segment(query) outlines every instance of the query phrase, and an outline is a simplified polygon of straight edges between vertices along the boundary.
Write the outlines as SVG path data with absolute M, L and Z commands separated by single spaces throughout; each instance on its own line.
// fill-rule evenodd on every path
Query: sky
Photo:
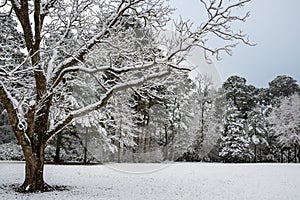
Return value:
M 277 75 L 288 75 L 294 78 L 300 85 L 300 11 L 299 13 L 300 4 L 300 0 L 253 0 L 243 8 L 246 11 L 250 11 L 250 16 L 245 23 L 237 24 L 234 28 L 242 30 L 248 34 L 252 42 L 258 44 L 252 47 L 241 45 L 234 49 L 233 56 L 223 55 L 221 61 L 214 61 L 214 66 L 218 72 L 222 81 L 226 80 L 230 75 L 238 75 L 246 78 L 248 83 L 260 87 L 268 87 L 268 83 L 274 79 Z M 200 24 L 203 19 L 203 7 L 198 0 L 171 0 L 170 5 L 176 8 L 174 18 L 178 19 L 179 14 L 184 20 L 189 19 L 196 24 Z

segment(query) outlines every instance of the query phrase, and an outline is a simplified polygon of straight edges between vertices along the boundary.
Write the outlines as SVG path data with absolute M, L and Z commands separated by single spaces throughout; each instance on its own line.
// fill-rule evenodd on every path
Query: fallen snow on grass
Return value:
M 80 200 L 84 199 L 111 200 L 115 199 L 134 200 L 148 199 L 150 200 L 159 199 L 214 200 L 278 200 L 300 200 L 300 165 L 292 164 L 218 164 L 196 163 L 154 164 L 111 164 L 91 166 L 63 166 L 45 165 L 45 178 L 48 184 L 53 185 L 66 185 L 70 189 L 67 191 L 60 191 L 30 194 L 22 194 L 14 192 L 8 185 L 17 184 L 22 183 L 24 176 L 24 163 L 0 162 L 0 199 L 36 199 L 40 200 L 55 199 L 65 199 Z

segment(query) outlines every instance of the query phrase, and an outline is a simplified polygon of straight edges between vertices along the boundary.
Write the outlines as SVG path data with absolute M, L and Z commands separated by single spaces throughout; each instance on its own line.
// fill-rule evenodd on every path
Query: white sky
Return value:
M 245 9 L 251 11 L 251 16 L 244 24 L 240 24 L 240 28 L 250 36 L 251 41 L 256 42 L 258 46 L 252 47 L 241 45 L 236 48 L 232 57 L 228 56 L 223 56 L 223 60 L 214 63 L 224 81 L 231 75 L 237 75 L 245 77 L 248 83 L 260 87 L 267 87 L 269 82 L 274 79 L 277 75 L 290 75 L 300 83 L 300 11 L 299 13 L 300 4 L 300 0 L 252 0 Z M 174 17 L 177 18 L 179 14 L 185 19 L 189 19 L 196 24 L 200 22 L 203 15 L 202 5 L 199 2 L 199 0 L 171 0 L 169 3 L 177 9 Z

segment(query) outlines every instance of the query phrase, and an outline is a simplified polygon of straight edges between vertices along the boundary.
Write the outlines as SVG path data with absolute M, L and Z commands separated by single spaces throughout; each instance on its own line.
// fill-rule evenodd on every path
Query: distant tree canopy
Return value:
M 288 97 L 294 94 L 300 94 L 300 88 L 296 80 L 289 76 L 283 75 L 282 76 L 278 76 L 273 80 L 269 83 L 269 95 L 271 99 L 271 103 L 274 105 L 279 105 L 279 99 L 283 97 Z

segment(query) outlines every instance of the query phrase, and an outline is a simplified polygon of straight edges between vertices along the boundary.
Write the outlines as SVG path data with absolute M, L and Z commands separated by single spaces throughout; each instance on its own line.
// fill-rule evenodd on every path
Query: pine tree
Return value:
M 5 17 L 0 17 L 0 23 L 1 27 L 0 32 L 0 64 L 1 68 L 0 69 L 0 73 L 6 73 L 6 68 L 11 69 L 16 65 L 20 65 L 25 59 L 25 55 L 21 52 L 21 49 L 25 48 L 24 42 L 22 36 L 22 34 L 16 30 L 17 24 L 17 22 L 11 17 L 13 16 L 7 16 Z
M 289 76 L 285 75 L 280 75 L 282 76 L 278 76 L 273 80 L 269 83 L 269 87 L 268 90 L 271 97 L 272 101 L 271 100 L 273 106 L 278 106 L 280 103 L 280 98 L 284 97 L 288 97 L 294 94 L 300 94 L 300 88 L 296 80 Z
M 12 16 L 6 16 L 4 17 L 0 17 L 0 72 L 0 76 L 9 76 L 8 72 L 13 69 L 13 67 L 17 65 L 20 69 L 23 66 L 19 66 L 25 61 L 25 55 L 20 51 L 25 47 L 21 32 L 16 31 L 17 23 Z M 0 131 L 3 135 L 1 137 L 0 143 L 10 142 L 15 140 L 9 121 L 7 114 L 4 107 L 0 101 Z M 5 82 L 10 86 L 21 90 L 19 78 L 15 78 L 14 80 L 9 81 Z M 27 79 L 23 73 L 21 79 Z M 23 98 L 18 95 L 18 98 Z M 27 90 L 23 90 L 24 92 Z
M 232 102 L 236 108 L 240 111 L 241 111 L 244 116 L 245 120 L 247 117 L 247 112 L 252 110 L 255 106 L 256 105 L 255 101 L 255 97 L 254 93 L 256 92 L 256 88 L 254 86 L 248 85 L 246 83 L 246 79 L 242 77 L 236 76 L 231 76 L 224 82 L 222 88 L 226 89 L 225 90 L 226 96 L 226 100 L 232 101 Z
M 258 160 L 258 154 L 261 161 L 262 157 L 262 145 L 264 145 L 268 146 L 267 137 L 267 131 L 266 122 L 265 118 L 261 112 L 261 110 L 253 109 L 254 110 L 250 112 L 247 121 L 247 126 L 248 134 L 251 139 L 251 143 L 253 147 L 254 158 L 254 162 L 257 162 Z M 258 151 L 258 149 L 259 150 L 259 154 Z
M 245 129 L 246 123 L 245 119 L 242 117 L 242 113 L 233 105 L 233 102 L 229 102 L 226 107 L 224 123 L 224 130 L 223 128 L 220 144 L 220 149 L 219 156 L 221 156 L 225 162 L 249 162 L 252 157 L 252 153 L 250 150 L 250 143 L 251 141 Z

